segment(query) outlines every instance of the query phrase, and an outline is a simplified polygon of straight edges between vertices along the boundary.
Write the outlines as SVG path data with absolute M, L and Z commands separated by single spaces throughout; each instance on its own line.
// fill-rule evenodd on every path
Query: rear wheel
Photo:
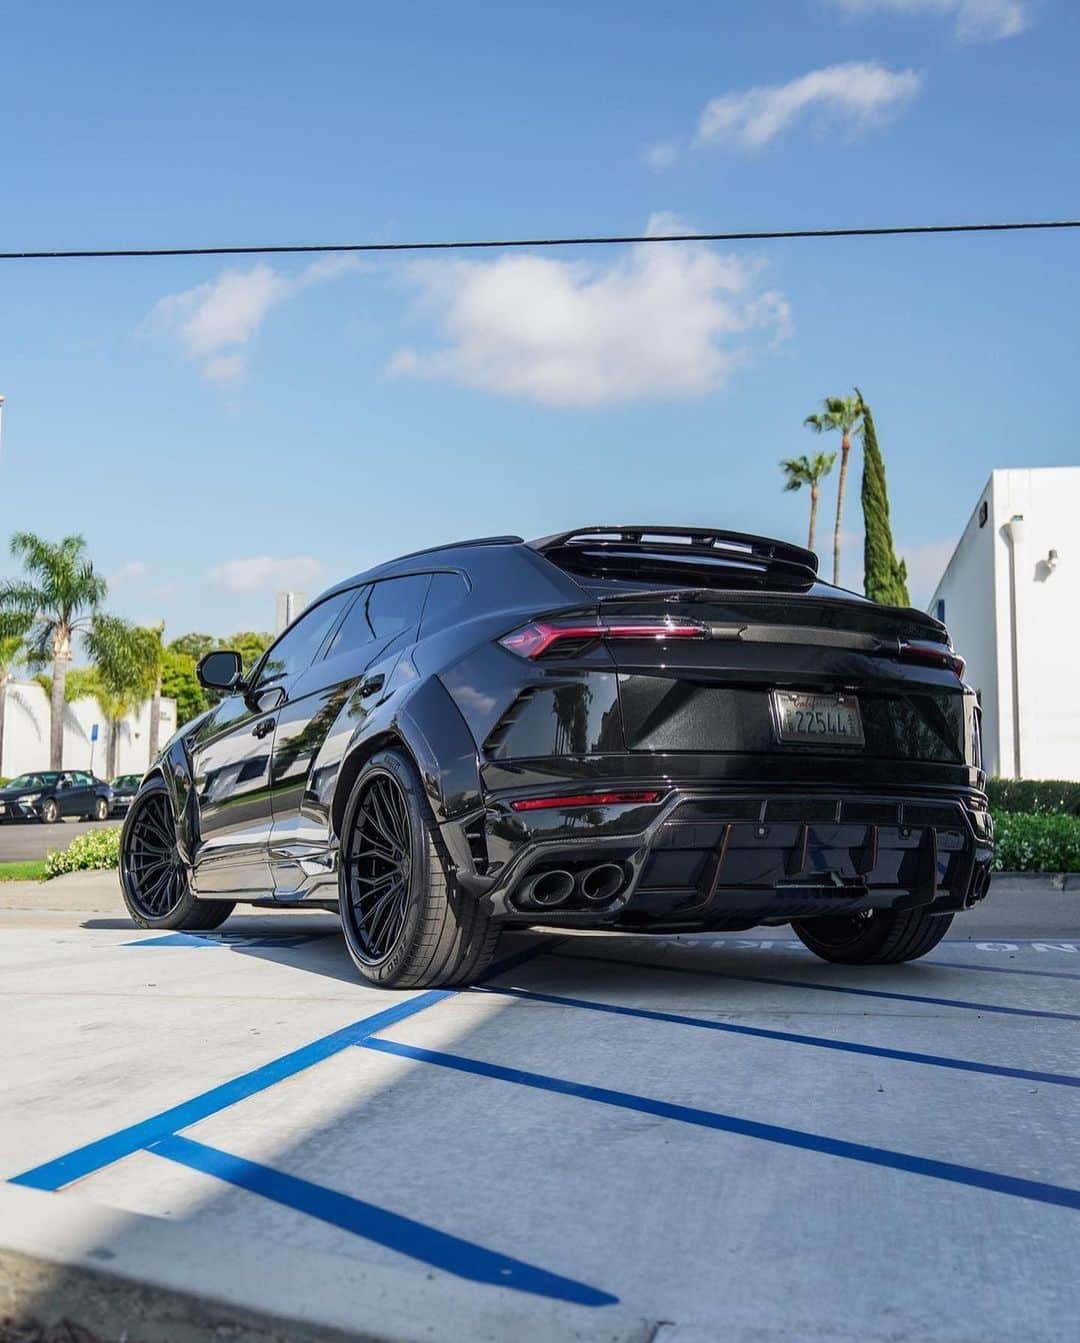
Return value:
M 207 930 L 220 926 L 235 907 L 232 901 L 198 900 L 192 891 L 187 869 L 177 850 L 175 821 L 169 792 L 162 779 L 151 780 L 132 804 L 122 830 L 120 848 L 120 877 L 125 904 L 134 922 L 144 928 Z
M 498 931 L 476 900 L 460 889 L 436 839 L 438 829 L 414 766 L 401 752 L 385 749 L 374 756 L 362 770 L 353 787 L 344 813 L 339 881 L 339 907 L 348 950 L 362 978 L 379 987 L 409 989 L 469 983 L 491 959 Z
M 844 964 L 888 964 L 909 961 L 923 956 L 939 943 L 951 925 L 953 915 L 932 915 L 923 908 L 905 911 L 870 911 L 854 915 L 821 917 L 793 922 L 791 926 L 803 944 L 824 960 Z

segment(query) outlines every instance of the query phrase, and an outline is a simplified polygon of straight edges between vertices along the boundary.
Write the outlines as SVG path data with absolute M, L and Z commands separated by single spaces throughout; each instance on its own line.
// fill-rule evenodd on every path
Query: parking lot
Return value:
M 1021 882 L 1000 885 L 924 962 L 887 969 L 829 967 L 808 954 L 787 930 L 677 937 L 521 934 L 506 938 L 487 982 L 471 991 L 387 995 L 358 985 L 332 916 L 238 914 L 215 935 L 155 934 L 134 929 L 116 910 L 1 910 L 4 1177 L 19 1185 L 192 1226 L 214 1243 L 271 1243 L 466 1286 L 477 1300 L 565 1306 L 580 1315 L 580 1337 L 602 1336 L 606 1311 L 648 1319 L 665 1339 L 1060 1340 L 1076 1316 L 1080 1233 L 1080 892 Z
M 63 850 L 80 834 L 90 831 L 118 826 L 124 821 L 121 814 L 103 822 L 91 821 L 65 820 L 49 825 L 34 821 L 17 821 L 0 824 L 0 862 L 26 861 L 44 858 L 50 850 Z

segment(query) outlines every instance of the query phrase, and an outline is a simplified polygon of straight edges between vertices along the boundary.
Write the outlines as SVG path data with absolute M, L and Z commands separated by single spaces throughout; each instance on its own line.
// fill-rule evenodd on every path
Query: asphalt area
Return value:
M 52 824 L 30 821 L 3 822 L 0 826 L 0 862 L 26 861 L 44 858 L 49 850 L 65 850 L 74 839 L 85 832 L 122 826 L 124 816 L 119 814 L 103 822 L 64 819 Z
M 584 1334 L 611 1309 L 675 1324 L 679 1340 L 1058 1340 L 1072 1333 L 1080 1297 L 1080 897 L 1019 882 L 999 888 L 922 962 L 891 968 L 844 968 L 820 963 L 784 930 L 676 937 L 525 933 L 505 937 L 486 984 L 469 991 L 390 995 L 358 985 L 332 916 L 238 914 L 214 935 L 157 935 L 135 929 L 118 914 L 0 910 L 3 1178 L 131 1212 L 184 1221 L 242 1243 L 264 1240 L 472 1284 L 470 1291 L 579 1306 Z

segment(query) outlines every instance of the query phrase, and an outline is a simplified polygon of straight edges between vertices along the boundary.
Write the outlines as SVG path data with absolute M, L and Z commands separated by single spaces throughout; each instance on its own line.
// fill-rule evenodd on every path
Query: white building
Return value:
M 7 690 L 0 776 L 6 777 L 47 768 L 49 764 L 50 713 L 49 700 L 43 688 L 35 681 L 11 679 Z M 86 697 L 65 706 L 63 765 L 67 769 L 92 770 L 101 778 L 105 776 L 108 753 L 108 728 L 95 699 Z M 131 773 L 144 774 L 149 764 L 149 725 L 150 705 L 146 702 L 136 714 L 130 715 L 119 723 L 117 745 L 117 774 Z M 161 701 L 160 742 L 164 743 L 176 730 L 176 706 L 174 700 L 165 697 Z M 96 742 L 93 730 L 96 724 L 98 729 Z
M 1080 780 L 1080 696 L 1077 692 L 1080 640 L 1080 467 L 993 470 L 931 601 L 929 611 L 947 623 L 957 651 L 967 660 L 967 680 L 981 693 L 984 767 L 990 774 L 1011 778 Z

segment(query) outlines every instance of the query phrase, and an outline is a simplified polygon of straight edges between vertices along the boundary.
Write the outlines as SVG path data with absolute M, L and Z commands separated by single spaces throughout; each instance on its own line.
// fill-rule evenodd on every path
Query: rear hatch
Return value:
M 801 548 L 738 534 L 676 529 L 615 529 L 547 539 L 537 545 L 547 559 L 567 571 L 595 599 L 596 627 L 613 631 L 603 640 L 615 670 L 624 742 L 629 751 L 841 754 L 956 764 L 973 763 L 978 739 L 974 695 L 964 693 L 961 661 L 952 653 L 944 627 L 922 612 L 880 606 L 816 581 L 816 557 Z M 536 660 L 548 666 L 574 661 L 588 646 L 572 637 L 553 641 Z

